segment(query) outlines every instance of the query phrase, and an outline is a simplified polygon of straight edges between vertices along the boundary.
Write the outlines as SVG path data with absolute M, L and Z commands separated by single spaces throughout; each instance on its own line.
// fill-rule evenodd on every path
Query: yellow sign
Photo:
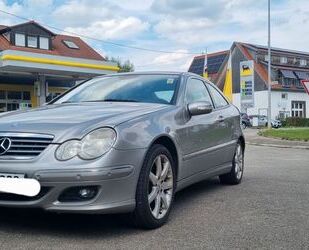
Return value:
M 241 66 L 240 73 L 241 76 L 252 76 L 253 74 L 253 69 L 250 64 L 246 64 L 244 62 Z

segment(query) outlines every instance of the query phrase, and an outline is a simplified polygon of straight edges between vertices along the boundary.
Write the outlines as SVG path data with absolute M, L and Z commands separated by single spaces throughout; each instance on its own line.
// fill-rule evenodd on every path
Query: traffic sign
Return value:
M 309 94 L 309 80 L 302 80 L 301 82 L 303 85 L 307 93 Z

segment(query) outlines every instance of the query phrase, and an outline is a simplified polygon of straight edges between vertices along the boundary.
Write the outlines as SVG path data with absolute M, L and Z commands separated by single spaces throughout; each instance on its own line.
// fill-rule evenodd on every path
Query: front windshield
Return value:
M 111 101 L 120 102 L 140 102 L 166 104 L 174 104 L 175 102 L 178 85 L 179 77 L 178 75 L 120 75 L 118 76 L 109 76 L 101 78 L 97 78 L 87 81 L 66 94 L 54 102 L 55 104 L 64 103 L 97 102 Z

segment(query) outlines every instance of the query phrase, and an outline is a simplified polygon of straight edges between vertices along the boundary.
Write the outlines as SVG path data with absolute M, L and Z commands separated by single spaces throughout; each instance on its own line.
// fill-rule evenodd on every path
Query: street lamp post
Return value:
M 270 20 L 270 0 L 268 0 L 268 129 L 271 129 L 271 32 L 270 27 L 271 29 Z

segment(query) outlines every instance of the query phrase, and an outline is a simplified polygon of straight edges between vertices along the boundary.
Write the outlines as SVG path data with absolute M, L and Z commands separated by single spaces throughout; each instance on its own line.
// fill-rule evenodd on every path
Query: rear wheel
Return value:
M 152 229 L 160 227 L 167 221 L 173 201 L 176 181 L 175 168 L 172 156 L 168 150 L 163 145 L 154 145 L 149 151 L 146 156 L 140 175 L 137 187 L 136 196 L 136 208 L 133 214 L 133 217 L 136 225 L 143 228 Z
M 220 180 L 221 183 L 226 184 L 235 185 L 240 183 L 242 179 L 243 175 L 244 167 L 244 151 L 242 146 L 240 142 L 238 142 L 236 148 L 233 160 L 231 172 L 227 173 L 228 174 L 221 175 L 219 176 Z

